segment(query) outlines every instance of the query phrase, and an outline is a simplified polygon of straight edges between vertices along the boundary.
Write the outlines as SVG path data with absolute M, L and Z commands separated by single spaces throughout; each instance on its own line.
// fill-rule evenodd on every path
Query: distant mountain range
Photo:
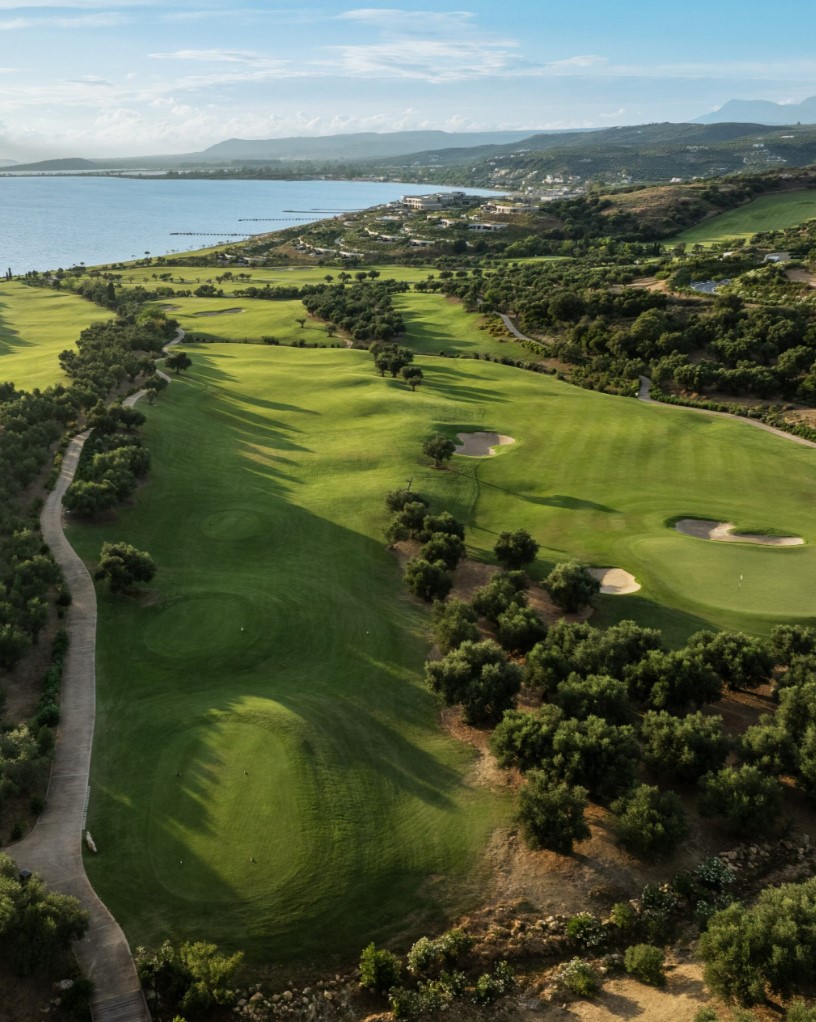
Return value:
M 496 132 L 450 133 L 442 131 L 411 131 L 388 133 L 362 133 L 260 140 L 231 139 L 215 144 L 200 152 L 143 157 L 86 159 L 70 158 L 15 165 L 13 170 L 26 171 L 83 170 L 171 169 L 178 168 L 243 165 L 279 161 L 295 161 L 351 163 L 404 156 L 421 151 L 514 143 L 537 133 L 533 129 Z
M 816 124 L 816 96 L 812 96 L 798 103 L 782 104 L 764 100 L 746 100 L 732 99 L 719 109 L 694 119 L 693 123 L 702 124 L 711 124 L 723 122 L 749 123 L 780 126 L 798 124 Z

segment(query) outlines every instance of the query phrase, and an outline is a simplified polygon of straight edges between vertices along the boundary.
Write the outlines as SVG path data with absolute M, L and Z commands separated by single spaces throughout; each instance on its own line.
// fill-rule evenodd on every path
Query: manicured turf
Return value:
M 484 880 L 480 865 L 491 831 L 508 817 L 509 803 L 465 781 L 473 753 L 438 730 L 434 702 L 421 684 L 425 615 L 402 594 L 398 568 L 380 537 L 384 491 L 400 484 L 412 466 L 415 437 L 405 432 L 399 405 L 421 411 L 409 389 L 395 389 L 373 373 L 368 355 L 235 345 L 193 347 L 194 375 L 175 383 L 149 415 L 152 481 L 115 525 L 72 529 L 86 556 L 93 557 L 103 539 L 121 535 L 154 553 L 160 568 L 149 605 L 103 597 L 100 607 L 97 733 L 89 824 L 101 852 L 87 868 L 134 945 L 172 935 L 211 939 L 269 961 L 342 953 L 350 957 L 369 939 L 439 926 L 452 906 L 473 903 Z
M 8 381 L 23 389 L 44 388 L 65 379 L 57 359 L 62 350 L 72 347 L 82 330 L 93 323 L 110 318 L 110 313 L 78 296 L 47 289 L 28 287 L 16 281 L 3 281 L 0 285 L 0 382 Z
M 395 296 L 394 305 L 401 313 L 406 325 L 406 332 L 399 342 L 415 351 L 426 354 L 455 353 L 472 355 L 487 353 L 499 357 L 528 360 L 533 357 L 521 344 L 510 340 L 502 341 L 494 337 L 485 329 L 479 329 L 488 323 L 486 318 L 465 311 L 461 304 L 442 295 L 412 292 Z
M 157 264 L 149 266 L 127 266 L 124 270 L 112 271 L 121 274 L 120 282 L 126 286 L 139 284 L 150 287 L 162 284 L 176 288 L 195 288 L 205 283 L 212 283 L 229 295 L 248 286 L 287 286 L 325 283 L 327 275 L 332 277 L 332 283 L 342 283 L 339 274 L 343 271 L 342 267 L 330 266 L 300 265 L 265 267 L 226 265 L 222 267 L 204 266 L 165 266 Z M 358 272 L 379 271 L 381 280 L 389 279 L 412 282 L 423 280 L 430 275 L 437 275 L 438 271 L 430 266 L 366 265 L 357 269 L 352 268 L 346 271 L 351 275 L 351 283 L 355 282 L 354 274 Z M 232 273 L 234 277 L 240 274 L 248 274 L 251 279 L 216 280 L 226 272 Z M 159 276 L 170 273 L 172 279 L 161 281 Z
M 707 245 L 731 239 L 747 239 L 757 233 L 783 229 L 797 225 L 816 216 L 816 194 L 810 191 L 793 191 L 761 197 L 738 209 L 728 211 L 708 220 L 680 234 L 671 244 L 683 242 L 690 246 L 697 243 Z
M 427 615 L 404 596 L 395 562 L 382 546 L 383 493 L 406 480 L 466 521 L 471 552 L 486 559 L 501 529 L 527 527 L 543 545 L 534 573 L 572 556 L 633 571 L 644 588 L 637 596 L 600 599 L 600 624 L 628 616 L 665 627 L 674 641 L 707 624 L 763 631 L 781 619 L 813 620 L 812 580 L 816 566 L 812 510 L 816 496 L 815 452 L 742 424 L 581 390 L 545 377 L 480 361 L 420 359 L 428 383 L 415 392 L 375 374 L 365 353 L 231 345 L 191 346 L 194 367 L 147 414 L 153 466 L 151 482 L 115 524 L 72 527 L 71 538 L 91 560 L 104 539 L 123 538 L 154 553 L 160 572 L 144 602 L 102 596 L 100 607 L 97 727 L 89 824 L 101 852 L 87 862 L 95 885 L 136 945 L 170 935 L 211 939 L 269 961 L 351 953 L 368 940 L 420 931 L 478 888 L 480 853 L 508 806 L 466 780 L 470 753 L 438 732 L 431 700 L 420 683 Z M 691 540 L 666 525 L 677 514 L 730 520 L 804 535 L 809 545 L 785 550 Z M 488 429 L 508 433 L 518 441 L 491 459 L 455 458 L 449 471 L 433 471 L 418 456 L 419 441 L 432 430 Z
M 270 301 L 255 299 L 225 297 L 221 298 L 183 298 L 157 303 L 189 333 L 215 340 L 242 340 L 257 341 L 266 336 L 274 336 L 281 344 L 288 345 L 296 343 L 345 346 L 345 341 L 340 337 L 329 338 L 323 321 L 309 317 L 301 301 Z M 304 317 L 307 321 L 302 328 L 296 320 Z

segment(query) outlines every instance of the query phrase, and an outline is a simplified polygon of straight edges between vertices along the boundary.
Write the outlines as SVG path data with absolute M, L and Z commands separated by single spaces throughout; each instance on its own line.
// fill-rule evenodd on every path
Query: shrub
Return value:
M 647 858 L 654 858 L 671 855 L 688 833 L 688 824 L 679 797 L 672 791 L 661 792 L 658 788 L 646 785 L 639 785 L 631 791 L 613 803 L 611 808 L 616 817 L 613 826 L 618 839 L 625 848 Z
M 701 780 L 700 811 L 703 816 L 709 817 L 722 816 L 729 831 L 740 836 L 768 833 L 774 827 L 782 810 L 782 788 L 777 780 L 764 774 L 755 766 L 746 765 L 739 767 L 728 767 L 715 774 L 707 774 Z
M 739 633 L 701 631 L 692 636 L 686 647 L 694 651 L 723 681 L 731 689 L 754 689 L 767 679 L 773 667 L 774 658 L 770 647 L 762 640 Z
M 699 711 L 684 717 L 676 717 L 665 711 L 649 711 L 643 717 L 640 735 L 644 762 L 653 773 L 689 782 L 697 781 L 703 774 L 720 769 L 724 764 L 729 745 L 721 717 L 706 715 Z
M 507 532 L 501 532 L 494 546 L 494 552 L 498 561 L 507 569 L 522 569 L 534 560 L 539 550 L 539 545 L 526 530 L 521 529 L 513 533 Z
M 526 590 L 527 582 L 522 572 L 504 572 L 493 577 L 487 584 L 476 591 L 472 598 L 472 605 L 477 612 L 492 621 L 497 622 L 500 615 L 512 606 L 523 606 L 527 604 Z
M 404 581 L 406 586 L 412 594 L 427 602 L 445 598 L 452 587 L 452 582 L 442 562 L 431 563 L 422 558 L 413 558 L 406 563 L 404 575 Z
M 600 990 L 600 982 L 597 974 L 590 964 L 584 960 L 576 957 L 563 965 L 556 975 L 557 980 L 567 989 L 574 994 L 581 997 L 593 997 Z
M 578 943 L 586 950 L 593 950 L 599 948 L 605 944 L 608 936 L 605 927 L 592 913 L 584 912 L 571 917 L 568 921 L 565 930 L 567 936 Z
M 600 592 L 600 583 L 590 574 L 588 565 L 576 560 L 557 564 L 544 581 L 543 585 L 548 591 L 554 603 L 568 613 L 573 613 L 590 603 L 594 596 Z
M 470 724 L 490 723 L 499 719 L 505 710 L 513 706 L 521 684 L 521 670 L 509 661 L 500 647 L 490 640 L 479 642 L 466 641 L 440 660 L 427 662 L 426 667 L 426 680 L 433 691 L 441 695 L 447 705 L 462 704 L 466 721 Z
M 545 637 L 547 629 L 539 616 L 531 607 L 525 606 L 512 605 L 499 616 L 497 622 L 499 643 L 508 651 L 518 653 L 526 653 L 538 642 Z
M 658 947 L 648 944 L 638 944 L 627 948 L 624 957 L 624 964 L 627 972 L 643 983 L 654 986 L 664 986 L 666 981 L 664 972 L 665 958 L 664 952 Z
M 433 610 L 433 632 L 435 640 L 442 652 L 446 653 L 456 648 L 466 641 L 478 641 L 480 637 L 476 612 L 469 603 L 455 599 L 446 602 L 436 601 Z
M 485 973 L 479 976 L 476 983 L 473 996 L 474 1001 L 481 1006 L 486 1006 L 491 1004 L 501 997 L 511 992 L 515 985 L 515 975 L 507 961 L 501 961 L 496 964 L 492 973 Z
M 614 724 L 625 724 L 631 717 L 631 708 L 625 683 L 608 676 L 592 675 L 584 678 L 576 674 L 571 674 L 566 680 L 559 684 L 552 698 L 555 703 L 563 710 L 565 717 L 582 720 L 594 715 Z
M 397 512 L 402 511 L 407 504 L 418 503 L 426 507 L 428 504 L 428 500 L 418 493 L 406 488 L 391 491 L 386 494 L 385 503 L 388 510 L 392 512 Z
M 765 1000 L 766 991 L 783 999 L 809 990 L 816 979 L 816 932 L 812 924 L 816 907 L 816 877 L 799 884 L 788 884 L 765 889 L 751 908 L 735 903 L 714 915 L 699 942 L 700 953 L 705 963 L 705 981 L 715 993 L 749 1006 Z
M 441 562 L 449 570 L 453 570 L 466 555 L 466 551 L 464 543 L 460 537 L 447 533 L 433 533 L 421 549 L 421 556 L 431 563 Z
M 587 800 L 586 789 L 561 783 L 554 783 L 544 772 L 533 770 L 528 775 L 526 784 L 520 791 L 518 818 L 528 845 L 533 848 L 545 848 L 564 854 L 571 854 L 574 842 L 586 839 L 591 835 L 584 816 Z
M 618 902 L 613 905 L 609 915 L 612 922 L 620 931 L 625 933 L 631 931 L 636 926 L 638 917 L 636 911 L 629 902 Z
M 493 732 L 490 742 L 492 751 L 501 767 L 515 767 L 523 772 L 542 765 L 552 755 L 553 737 L 564 716 L 559 708 L 551 705 L 544 705 L 537 712 L 531 713 L 526 711 L 508 710 Z
M 401 963 L 399 958 L 391 952 L 384 949 L 377 949 L 372 941 L 362 952 L 359 963 L 360 973 L 360 986 L 367 989 L 383 994 L 398 984 L 401 971 Z
M 632 786 L 639 757 L 639 750 L 633 729 L 630 725 L 616 726 L 591 715 L 584 721 L 568 719 L 561 722 L 553 734 L 553 750 L 550 759 L 542 766 L 555 777 L 571 785 L 585 786 L 591 795 L 602 801 L 609 801 Z

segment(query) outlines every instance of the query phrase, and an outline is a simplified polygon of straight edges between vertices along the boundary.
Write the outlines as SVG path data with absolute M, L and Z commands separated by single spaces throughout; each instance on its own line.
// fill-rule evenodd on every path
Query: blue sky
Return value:
M 816 93 L 816 3 L 787 0 L 775 7 L 755 0 L 688 0 L 673 7 L 640 0 L 578 0 L 556 3 L 549 0 L 397 2 L 389 6 L 365 6 L 333 0 L 107 0 L 0 0 L 0 157 L 28 159 L 57 155 L 120 155 L 194 151 L 228 137 L 263 138 L 341 132 L 437 128 L 451 131 L 602 126 L 693 118 L 733 98 L 762 98 L 788 103 Z

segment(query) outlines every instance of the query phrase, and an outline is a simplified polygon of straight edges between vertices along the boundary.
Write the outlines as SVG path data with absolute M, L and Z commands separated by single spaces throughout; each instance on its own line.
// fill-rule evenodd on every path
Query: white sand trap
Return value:
M 779 537 L 748 533 L 734 533 L 734 524 L 718 521 L 685 518 L 678 520 L 675 524 L 675 529 L 685 535 L 700 539 L 724 542 L 739 542 L 781 547 L 796 546 L 804 544 L 804 539 L 800 537 L 790 536 Z
M 494 448 L 515 443 L 515 438 L 493 432 L 457 433 L 459 443 L 456 448 L 456 454 L 474 457 L 485 457 L 494 456 L 496 452 Z
M 197 317 L 207 317 L 223 315 L 227 315 L 243 313 L 245 311 L 243 308 L 235 307 L 225 309 L 209 311 L 202 311 L 192 314 Z
M 632 574 L 620 568 L 590 568 L 589 573 L 601 583 L 601 594 L 618 595 L 626 595 L 639 591 L 641 587 Z

